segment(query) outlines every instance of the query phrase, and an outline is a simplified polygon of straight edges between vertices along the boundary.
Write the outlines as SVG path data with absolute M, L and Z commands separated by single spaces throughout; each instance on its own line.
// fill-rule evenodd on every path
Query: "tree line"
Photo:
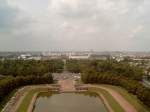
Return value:
M 142 69 L 138 67 L 129 65 L 128 63 L 124 62 L 117 62 L 113 60 L 108 60 L 106 61 L 92 61 L 87 65 L 86 65 L 85 69 L 82 70 L 82 74 L 81 77 L 83 82 L 86 83 L 90 83 L 105 84 L 109 84 L 123 87 L 124 88 L 129 92 L 137 96 L 143 103 L 149 107 L 150 107 L 150 89 L 146 87 L 141 83 L 144 73 Z
M 20 87 L 27 85 L 38 84 L 42 84 L 53 83 L 53 78 L 51 73 L 54 72 L 62 72 L 63 68 L 63 61 L 61 60 L 45 60 L 47 61 L 39 60 L 40 61 L 32 60 L 3 60 L 5 61 L 0 61 L 0 97 L 0 107 L 2 107 L 2 103 L 8 96 L 12 91 Z
M 1 79 L 0 84 L 0 107 L 2 107 L 5 105 L 1 103 L 3 102 L 2 101 L 14 90 L 20 87 L 28 85 L 44 84 L 48 84 L 53 83 L 53 78 L 51 74 L 46 74 L 48 75 L 38 76 L 34 76 L 36 75 L 30 76 L 19 76 L 15 77 L 9 76 L 3 79 Z
M 131 79 L 136 80 L 140 80 L 138 81 L 142 80 L 142 76 L 144 75 L 143 69 L 136 66 L 132 66 L 128 63 L 124 61 L 120 62 L 118 62 L 114 60 L 109 60 L 110 59 L 106 60 L 67 60 L 66 64 L 67 68 L 68 71 L 71 72 L 77 73 L 81 73 L 89 69 L 89 68 L 95 70 L 95 72 L 102 73 L 113 73 L 113 74 L 118 76 L 119 75 L 130 78 Z
M 3 60 L 5 61 L 0 61 L 0 74 L 7 76 L 11 75 L 14 76 L 20 76 L 37 75 L 42 75 L 49 72 L 51 73 L 52 72 L 62 72 L 63 68 L 63 64 L 62 60 L 49 60 L 45 61 L 39 60 L 40 61 L 32 60 Z
M 70 59 L 72 60 L 67 60 L 66 63 L 66 67 L 69 72 L 74 73 L 81 73 L 84 68 L 85 68 L 85 65 L 89 64 L 90 61 L 88 60 L 76 60 Z

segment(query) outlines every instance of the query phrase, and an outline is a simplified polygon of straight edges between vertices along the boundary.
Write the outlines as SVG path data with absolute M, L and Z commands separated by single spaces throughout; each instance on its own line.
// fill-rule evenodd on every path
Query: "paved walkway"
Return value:
M 114 112 L 114 111 L 110 105 L 109 104 L 105 97 L 104 98 L 103 94 L 99 93 L 100 97 L 103 101 L 109 112 Z
M 54 88 L 50 85 L 47 85 L 43 84 L 45 85 L 40 85 L 30 86 L 26 86 L 18 90 L 15 94 L 10 100 L 7 104 L 2 111 L 3 112 L 16 112 L 16 111 L 20 105 L 22 101 L 28 92 L 34 88 L 34 89 L 37 88 Z
M 2 111 L 3 112 L 15 112 L 16 110 L 16 109 L 21 102 L 21 101 L 24 97 L 28 90 L 29 92 L 30 88 L 31 87 L 27 86 L 25 87 L 24 87 L 18 90 L 15 94 L 10 100 L 7 104 Z
M 74 80 L 67 79 L 65 80 L 59 80 L 58 84 L 61 85 L 60 91 L 61 90 L 63 92 L 68 92 L 75 91 L 74 82 Z
M 137 111 L 132 104 L 131 104 L 121 95 L 116 91 L 112 89 L 102 86 L 96 85 L 88 85 L 91 87 L 95 87 L 103 89 L 109 92 L 120 105 L 125 111 L 126 112 L 137 112 Z
M 27 92 L 28 91 L 31 89 L 35 88 L 44 87 L 48 88 L 52 86 L 49 85 L 41 85 L 37 86 L 28 86 L 19 90 L 16 94 L 10 101 L 3 112 L 15 112 L 15 111 L 18 107 L 20 103 L 24 97 L 24 96 Z M 103 89 L 109 92 L 114 98 L 121 106 L 125 111 L 126 112 L 137 112 L 137 110 L 122 96 L 116 91 L 112 89 L 102 86 L 96 85 L 82 85 L 86 87 L 86 86 L 89 87 L 95 87 Z M 64 79 L 66 80 L 59 80 L 58 84 L 62 85 L 61 86 L 60 90 L 62 91 L 60 92 L 72 92 L 76 90 L 74 86 L 74 82 L 75 84 L 74 80 L 68 79 Z M 102 95 L 100 95 L 106 105 L 106 106 L 110 108 L 109 110 L 111 110 L 110 112 L 114 112 L 113 111 L 106 100 Z

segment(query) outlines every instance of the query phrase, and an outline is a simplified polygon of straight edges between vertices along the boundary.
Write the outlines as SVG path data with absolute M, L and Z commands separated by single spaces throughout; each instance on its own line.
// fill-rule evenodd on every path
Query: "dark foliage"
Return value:
M 63 62 L 61 60 L 57 60 L 43 61 L 27 60 L 7 60 L 3 61 L 0 61 L 0 74 L 4 75 L 7 76 L 5 75 L 20 76 L 36 75 L 42 75 L 46 73 L 57 72 L 61 72 L 63 69 Z
M 29 76 L 23 77 L 25 76 L 12 77 L 8 77 L 0 81 L 0 102 L 6 97 L 7 97 L 8 94 L 15 89 L 26 85 L 30 85 L 43 84 L 53 83 L 53 79 L 51 74 L 47 74 L 49 75 L 39 76 L 41 77 L 37 76 Z
M 129 92 L 137 96 L 143 103 L 149 107 L 150 107 L 150 89 L 146 87 L 141 83 L 142 77 L 144 73 L 143 73 L 142 69 L 139 68 L 135 66 L 130 66 L 129 64 L 120 62 L 122 63 L 120 63 L 111 61 L 95 62 L 91 62 L 87 67 L 89 69 L 84 69 L 82 73 L 82 77 L 81 77 L 83 82 L 86 83 L 90 83 L 105 84 L 109 84 L 123 87 L 124 88 Z

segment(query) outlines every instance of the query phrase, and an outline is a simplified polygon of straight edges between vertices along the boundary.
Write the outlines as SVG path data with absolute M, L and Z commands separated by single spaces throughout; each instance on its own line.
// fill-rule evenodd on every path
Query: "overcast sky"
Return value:
M 0 51 L 19 51 L 34 50 L 38 51 L 57 50 L 86 50 L 107 51 L 123 51 L 121 50 L 129 51 L 150 51 L 150 0 L 0 0 Z

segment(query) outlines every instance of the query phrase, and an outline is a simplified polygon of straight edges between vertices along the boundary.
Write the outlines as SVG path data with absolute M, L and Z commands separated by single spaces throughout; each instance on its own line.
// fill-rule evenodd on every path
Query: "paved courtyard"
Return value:
M 61 80 L 65 80 L 68 79 L 75 80 L 80 79 L 80 73 L 74 73 L 65 72 L 61 73 L 54 73 L 52 74 L 54 79 L 55 80 L 59 80 L 57 81 Z
M 58 84 L 60 84 L 61 88 L 59 89 L 63 92 L 66 92 L 75 91 L 75 86 L 74 88 L 75 81 L 70 79 L 66 79 L 64 80 L 60 80 L 59 79 Z

